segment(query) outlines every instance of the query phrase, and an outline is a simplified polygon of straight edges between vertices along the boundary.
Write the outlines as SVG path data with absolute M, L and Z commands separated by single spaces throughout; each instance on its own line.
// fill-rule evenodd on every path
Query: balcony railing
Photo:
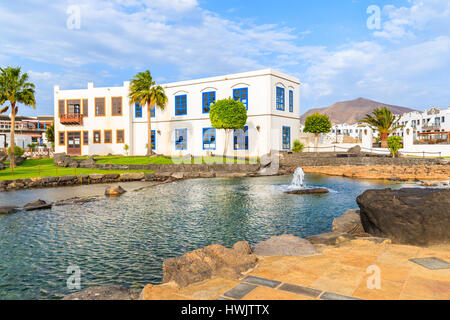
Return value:
M 79 114 L 61 114 L 59 115 L 60 121 L 60 123 L 66 125 L 82 125 L 83 123 L 83 115 Z
M 422 126 L 422 130 L 430 130 L 434 131 L 435 130 L 440 130 L 441 126 L 440 127 L 440 123 L 430 123 L 428 124 L 428 123 Z

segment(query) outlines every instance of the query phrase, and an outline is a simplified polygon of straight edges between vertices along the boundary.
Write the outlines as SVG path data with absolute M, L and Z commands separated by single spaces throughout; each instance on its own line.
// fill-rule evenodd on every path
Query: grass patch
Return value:
M 43 176 L 53 176 L 74 175 L 85 174 L 100 173 L 104 174 L 109 173 L 141 172 L 147 173 L 153 171 L 139 170 L 101 170 L 97 169 L 73 168 L 64 168 L 55 166 L 52 159 L 45 158 L 47 159 L 29 159 L 25 160 L 23 164 L 19 166 L 14 169 L 14 175 L 12 174 L 11 167 L 0 171 L 0 180 L 4 180 L 21 179 Z
M 176 156 L 169 158 L 164 157 L 160 156 L 156 157 L 144 157 L 122 156 L 102 156 L 98 157 L 94 157 L 96 163 L 103 164 L 131 165 L 139 165 L 162 164 L 175 164 L 190 163 L 199 164 L 203 163 L 210 164 L 219 163 L 217 164 L 223 163 L 223 158 L 218 156 L 210 157 L 196 157 L 191 161 L 185 158 Z M 257 164 L 259 159 L 257 158 L 249 158 L 248 160 L 242 159 L 236 159 L 229 157 L 231 158 L 227 158 L 226 163 L 230 164 L 234 163 L 239 164 L 243 164 L 247 163 L 252 164 Z M 87 159 L 90 157 L 75 157 L 81 159 Z

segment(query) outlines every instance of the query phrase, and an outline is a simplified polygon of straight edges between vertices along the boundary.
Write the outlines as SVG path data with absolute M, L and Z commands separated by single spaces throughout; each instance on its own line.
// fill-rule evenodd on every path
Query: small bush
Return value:
M 304 144 L 298 140 L 296 140 L 293 142 L 293 146 L 292 151 L 295 152 L 303 152 L 304 148 Z
M 395 157 L 397 155 L 398 151 L 401 147 L 402 137 L 398 136 L 391 136 L 387 138 L 388 148 L 392 156 L 393 157 Z
M 21 148 L 17 146 L 16 145 L 14 149 L 15 157 L 20 157 L 24 154 L 24 150 Z M 8 155 L 11 155 L 11 147 L 9 147 L 8 150 Z

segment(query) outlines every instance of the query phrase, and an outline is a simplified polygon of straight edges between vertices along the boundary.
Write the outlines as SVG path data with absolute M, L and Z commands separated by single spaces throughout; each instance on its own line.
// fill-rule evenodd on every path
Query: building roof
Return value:
M 203 78 L 199 79 L 183 81 L 169 83 L 161 85 L 165 88 L 198 84 L 217 81 L 221 81 L 237 79 L 257 76 L 270 75 L 276 76 L 293 82 L 297 84 L 301 84 L 300 83 L 299 79 L 289 75 L 280 72 L 269 68 L 270 69 L 264 69 L 255 71 L 239 73 L 224 75 L 220 76 Z

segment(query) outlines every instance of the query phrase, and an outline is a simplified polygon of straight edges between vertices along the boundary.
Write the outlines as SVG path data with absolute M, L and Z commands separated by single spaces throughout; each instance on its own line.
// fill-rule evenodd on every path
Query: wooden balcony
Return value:
M 79 114 L 60 114 L 59 116 L 60 122 L 61 124 L 66 125 L 82 125 L 83 123 L 83 115 Z

